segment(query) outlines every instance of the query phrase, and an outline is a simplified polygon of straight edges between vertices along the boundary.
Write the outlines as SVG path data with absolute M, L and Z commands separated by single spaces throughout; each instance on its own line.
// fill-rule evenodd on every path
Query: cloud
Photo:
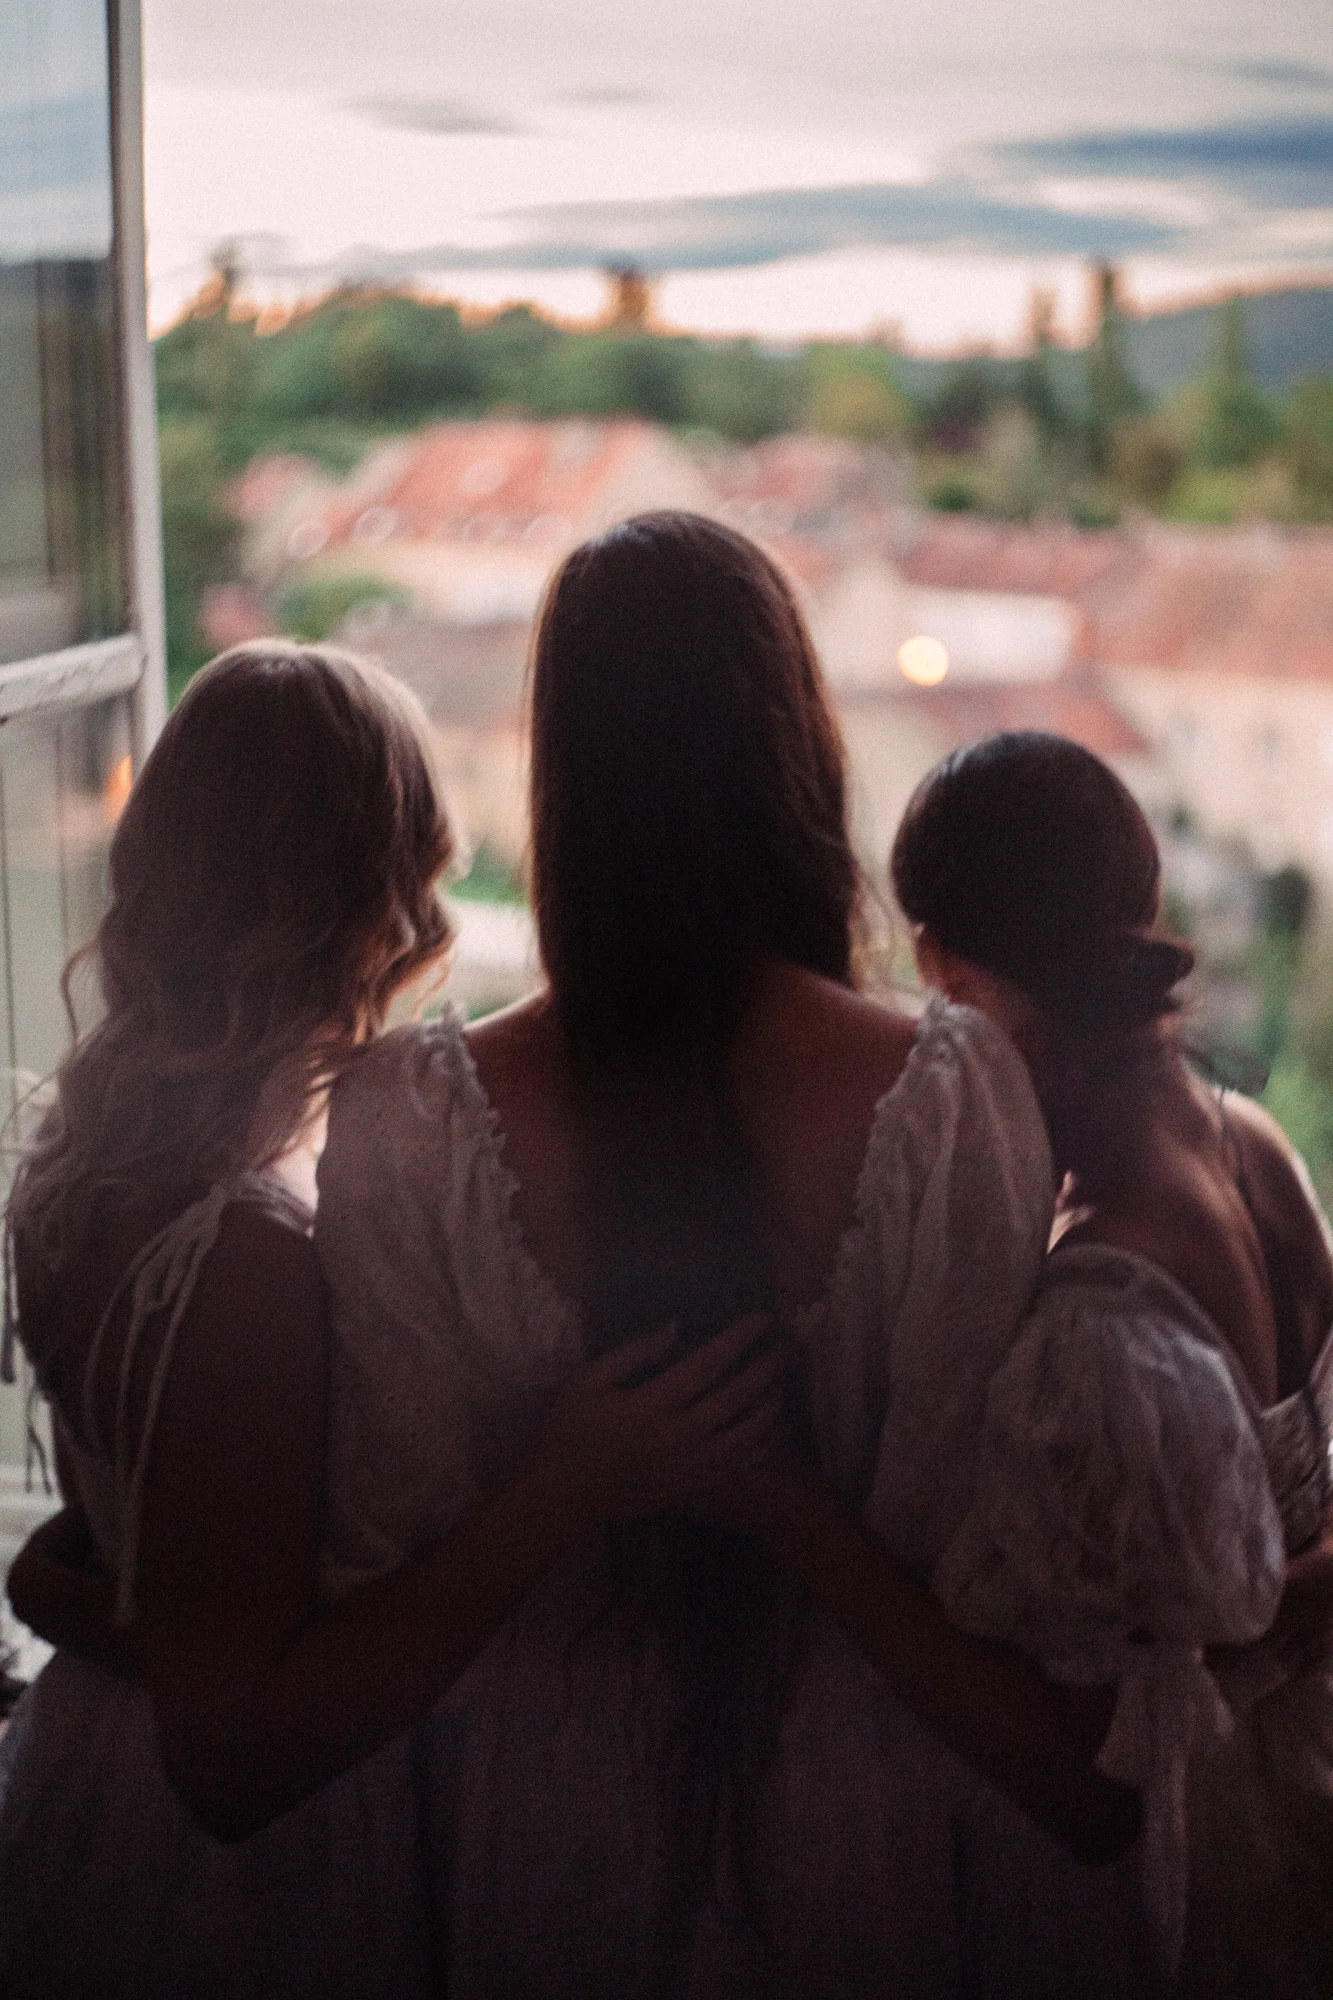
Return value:
M 1250 59 L 1217 65 L 1222 72 L 1249 82 L 1289 89 L 1333 91 L 1333 69 L 1302 62 L 1272 59 Z
M 1157 131 L 1137 129 L 1079 134 L 1060 139 L 1019 142 L 996 149 L 991 156 L 1018 170 L 1086 176 L 1205 180 L 1262 207 L 1321 208 L 1333 203 L 1333 116 L 1276 120 L 1250 120 Z
M 514 136 L 524 128 L 504 116 L 455 98 L 377 97 L 356 102 L 348 108 L 380 126 L 434 136 L 483 135 Z
M 360 247 L 336 261 L 339 276 L 390 283 L 422 271 L 571 270 L 630 263 L 652 273 L 744 268 L 830 251 L 891 246 L 930 246 L 1030 254 L 1072 254 L 1111 257 L 1167 248 L 1181 235 L 1172 225 L 1138 215 L 1070 213 L 1048 205 L 990 198 L 963 181 L 911 186 L 876 184 L 820 189 L 779 189 L 741 195 L 619 202 L 571 203 L 514 211 L 501 218 L 515 230 L 505 242 L 485 247 L 443 242 L 400 253 Z
M 654 93 L 635 87 L 605 86 L 592 86 L 559 92 L 557 101 L 574 106 L 594 108 L 644 106 L 655 101 Z
M 1005 143 L 959 153 L 933 181 L 878 181 L 810 188 L 777 186 L 747 193 L 545 203 L 492 212 L 469 240 L 428 242 L 400 251 L 364 244 L 316 267 L 273 259 L 267 269 L 275 276 L 395 283 L 426 273 L 583 271 L 629 264 L 653 274 L 740 270 L 836 252 L 915 248 L 1033 257 L 1073 256 L 1114 262 L 1145 254 L 1210 258 L 1282 254 L 1310 259 L 1328 253 L 1327 213 L 1333 209 L 1333 114 L 1146 128 L 1127 127 Z M 427 131 L 513 130 L 454 100 L 378 99 L 359 108 L 387 122 Z M 602 102 L 626 101 L 626 94 L 607 86 L 589 94 Z

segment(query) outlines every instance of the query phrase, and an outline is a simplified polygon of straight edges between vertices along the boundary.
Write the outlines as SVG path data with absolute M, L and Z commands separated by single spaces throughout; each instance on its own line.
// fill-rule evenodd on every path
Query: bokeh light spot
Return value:
M 897 659 L 900 670 L 908 680 L 919 686 L 935 686 L 944 679 L 949 669 L 949 657 L 945 645 L 936 638 L 925 635 L 917 635 L 906 640 L 898 650 Z
M 115 763 L 105 781 L 103 796 L 107 818 L 112 825 L 117 821 L 130 793 L 133 779 L 132 757 L 126 755 Z

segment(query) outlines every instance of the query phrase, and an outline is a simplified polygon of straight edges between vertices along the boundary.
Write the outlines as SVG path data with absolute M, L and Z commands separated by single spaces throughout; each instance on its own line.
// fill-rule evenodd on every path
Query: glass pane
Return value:
M 69 956 L 92 937 L 105 904 L 110 836 L 129 787 L 131 709 L 128 695 L 86 708 L 17 718 L 0 728 L 0 1074 L 2 1078 L 0 1160 L 5 1185 L 26 1124 L 21 1105 L 30 1090 L 54 1069 L 69 1042 L 69 1027 L 60 992 L 60 976 Z M 25 1383 L 0 1393 L 0 1464 L 25 1460 Z M 81 1025 L 87 1025 L 90 993 L 86 981 L 79 988 Z
M 110 835 L 129 784 L 130 698 L 123 696 L 83 709 L 15 718 L 0 731 L 0 1046 L 0 1060 L 22 1086 L 51 1074 L 68 1043 L 68 1025 L 58 987 L 67 958 L 92 936 L 104 906 Z
M 0 467 L 0 663 L 125 630 L 120 400 L 115 313 L 107 23 L 104 0 L 4 0 L 0 8 Z

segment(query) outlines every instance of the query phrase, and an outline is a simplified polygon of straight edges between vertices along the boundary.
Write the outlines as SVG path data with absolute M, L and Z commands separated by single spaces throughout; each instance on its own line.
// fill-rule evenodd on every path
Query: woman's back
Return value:
M 1068 1233 L 1068 1241 L 1101 1241 L 1149 1258 L 1168 1272 L 1212 1319 L 1238 1362 L 1258 1407 L 1265 1410 L 1302 1389 L 1333 1324 L 1333 1268 L 1325 1222 L 1302 1164 L 1271 1115 L 1249 1100 L 1228 1094 L 1219 1101 L 1170 1048 L 1120 1095 L 1115 1170 L 1084 1177 L 1086 1209 Z
M 1303 1162 L 1271 1115 L 1250 1099 L 1228 1094 L 1219 1109 L 1232 1147 L 1237 1185 L 1257 1234 L 1271 1293 L 1278 1397 L 1289 1396 L 1303 1384 L 1333 1329 L 1333 1264 L 1328 1226 Z
M 450 1977 L 461 1995 L 655 1994 L 955 1993 L 967 1944 L 953 1827 L 975 1809 L 995 1834 L 995 1846 L 1062 1880 L 1072 1864 L 920 1727 L 828 1617 L 814 1613 L 782 1702 L 775 1756 L 746 1797 L 762 1916 L 757 1928 L 737 1905 L 735 1884 L 684 1899 L 696 1982 L 670 1983 L 682 1916 L 677 1866 L 680 1687 L 616 1595 L 614 1559 L 597 1541 L 537 1589 L 447 1702 L 437 1725 L 432 1782 L 449 1915 Z M 920 1028 L 826 983 L 778 967 L 736 1043 L 736 1092 L 766 1175 L 781 1183 L 773 1232 L 794 1237 L 781 1262 L 813 1439 L 826 1474 L 886 1542 L 924 1569 L 967 1505 L 970 1458 L 989 1374 L 1005 1351 L 1041 1262 L 1051 1205 L 1048 1153 L 1021 1063 L 989 1024 L 963 1010 L 933 1009 Z M 586 1329 L 570 1295 L 580 1253 L 569 1125 L 562 1114 L 560 1065 L 538 1007 L 466 1031 L 448 1021 L 388 1036 L 335 1092 L 315 1230 L 335 1318 L 333 1589 L 383 1573 L 492 1486 L 582 1355 Z
M 787 1308 L 803 1305 L 822 1291 L 844 1233 L 853 1219 L 856 1190 L 877 1105 L 899 1080 L 913 1045 L 917 1025 L 906 1016 L 800 967 L 768 959 L 728 1052 L 726 1076 L 735 1115 L 758 1173 L 778 1294 Z M 549 1001 L 544 996 L 468 1029 L 468 1042 L 480 1079 L 505 1135 L 506 1158 L 517 1179 L 516 1212 L 532 1252 L 555 1285 L 571 1299 L 584 1296 L 587 1258 L 579 1204 L 578 1126 L 564 1045 Z

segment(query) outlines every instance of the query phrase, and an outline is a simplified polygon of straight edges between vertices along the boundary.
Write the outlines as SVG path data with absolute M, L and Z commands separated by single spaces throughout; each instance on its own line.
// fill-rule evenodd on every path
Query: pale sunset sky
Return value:
M 604 294 L 598 267 L 620 258 L 658 275 L 657 316 L 670 325 L 779 340 L 896 325 L 909 345 L 927 349 L 1022 340 L 1033 285 L 1054 291 L 1064 332 L 1083 331 L 1089 258 L 1116 260 L 1138 302 L 1186 298 L 1220 283 L 1333 276 L 1333 7 L 1328 0 L 955 0 L 839 0 L 675 0 L 649 9 L 606 0 L 145 0 L 148 218 L 153 322 L 164 325 L 202 280 L 212 248 L 234 238 L 254 297 L 286 301 L 344 278 L 389 278 L 483 305 L 525 297 L 570 317 L 594 314 Z

